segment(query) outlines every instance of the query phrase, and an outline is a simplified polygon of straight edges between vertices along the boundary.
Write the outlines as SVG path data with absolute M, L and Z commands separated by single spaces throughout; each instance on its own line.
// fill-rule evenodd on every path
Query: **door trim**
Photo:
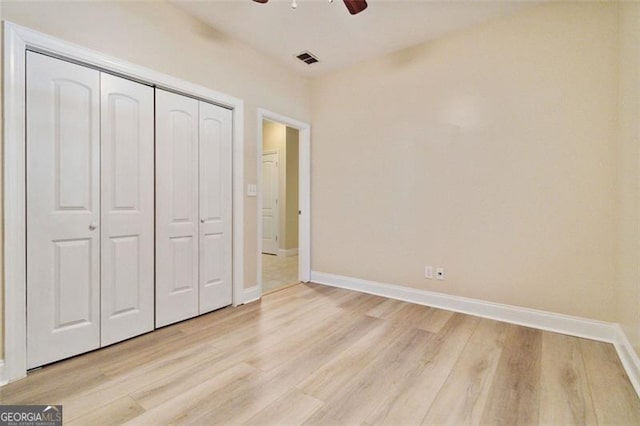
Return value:
M 299 131 L 299 210 L 299 215 L 298 274 L 300 282 L 309 282 L 311 274 L 311 221 L 310 198 L 311 194 L 310 177 L 311 148 L 310 143 L 311 128 L 310 124 L 258 107 L 257 116 L 257 158 L 261 159 L 263 151 L 263 120 L 268 120 L 284 124 Z M 260 298 L 262 295 L 262 255 L 261 251 L 262 231 L 262 219 L 261 215 L 262 207 L 262 161 L 257 161 L 258 165 L 257 176 L 257 187 L 258 191 L 257 208 L 257 286 Z
M 243 304 L 244 280 L 243 276 L 244 200 L 244 100 L 137 65 L 44 34 L 4 20 L 3 26 L 4 40 L 3 66 L 4 70 L 3 137 L 4 243 L 3 259 L 4 263 L 4 364 L 0 384 L 19 379 L 26 375 L 26 233 L 25 211 L 26 206 L 25 129 L 26 118 L 25 109 L 26 102 L 25 91 L 26 51 L 31 50 L 103 70 L 133 80 L 207 101 L 231 109 L 233 113 L 233 294 L 233 305 Z

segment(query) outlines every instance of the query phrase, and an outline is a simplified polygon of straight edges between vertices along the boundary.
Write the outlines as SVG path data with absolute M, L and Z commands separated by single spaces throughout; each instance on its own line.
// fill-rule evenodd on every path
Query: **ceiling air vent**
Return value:
M 314 56 L 314 55 L 307 51 L 305 51 L 295 57 L 309 65 L 320 61 Z

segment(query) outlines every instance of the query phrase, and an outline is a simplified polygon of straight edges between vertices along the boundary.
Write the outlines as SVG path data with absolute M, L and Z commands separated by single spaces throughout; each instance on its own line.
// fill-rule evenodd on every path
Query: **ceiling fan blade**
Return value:
M 359 13 L 365 10 L 368 6 L 367 2 L 364 0 L 343 0 L 347 8 L 352 15 L 358 14 Z
M 255 2 L 263 4 L 267 3 L 270 0 L 252 0 Z

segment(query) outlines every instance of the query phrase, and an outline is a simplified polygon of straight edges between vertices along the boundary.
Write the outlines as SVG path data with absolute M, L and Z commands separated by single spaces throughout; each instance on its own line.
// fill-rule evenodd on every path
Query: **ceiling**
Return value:
M 440 37 L 450 32 L 466 28 L 490 19 L 511 13 L 533 3 L 519 0 L 489 1 L 474 0 L 470 1 L 449 0 L 443 1 L 419 0 L 368 0 L 369 8 L 357 15 L 350 16 L 342 0 L 297 0 L 298 9 L 291 9 L 291 0 L 271 0 L 266 4 L 260 4 L 250 0 L 228 0 L 190 1 L 172 0 L 173 4 L 219 31 L 281 61 L 300 74 L 307 76 L 317 76 L 371 58 Z M 319 58 L 319 62 L 308 66 L 294 57 L 303 51 L 309 51 Z

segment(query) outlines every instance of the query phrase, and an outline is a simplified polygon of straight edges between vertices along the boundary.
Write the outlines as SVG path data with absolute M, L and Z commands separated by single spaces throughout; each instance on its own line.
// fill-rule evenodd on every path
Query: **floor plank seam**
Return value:
M 233 424 L 296 424 L 373 423 L 402 424 L 527 422 L 532 424 L 584 422 L 640 424 L 640 402 L 611 345 L 448 311 L 312 284 L 299 284 L 268 295 L 258 304 L 215 312 L 99 351 L 48 366 L 22 380 L 0 388 L 0 403 L 44 403 L 59 402 L 65 406 L 66 422 L 73 424 L 101 424 L 100 418 L 133 424 L 200 423 Z

